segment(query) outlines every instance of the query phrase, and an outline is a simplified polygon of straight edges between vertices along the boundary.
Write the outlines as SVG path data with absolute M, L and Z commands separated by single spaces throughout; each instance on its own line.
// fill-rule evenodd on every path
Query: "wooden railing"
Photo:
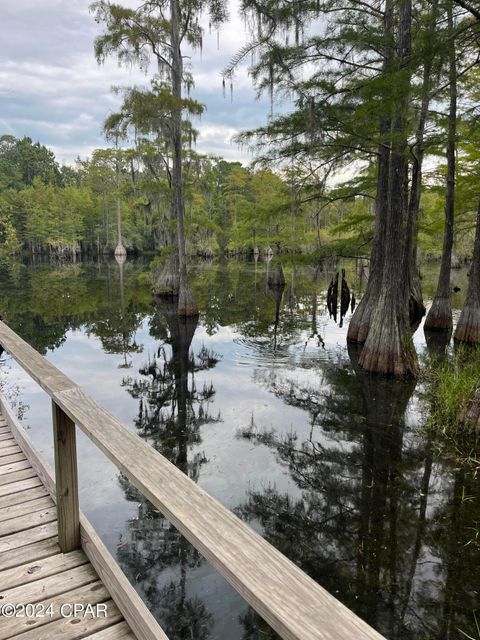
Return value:
M 170 521 L 268 623 L 284 640 L 381 640 L 382 636 L 336 599 L 226 508 L 198 486 L 164 457 L 123 425 L 90 397 L 77 385 L 37 352 L 0 320 L 0 344 L 45 391 L 52 399 L 54 433 L 56 493 L 59 544 L 64 552 L 78 548 L 81 543 L 82 517 L 79 512 L 75 434 L 76 424 L 118 468 Z M 150 625 L 144 635 L 140 624 L 134 630 L 141 640 L 153 638 Z M 166 638 L 160 629 L 157 638 Z

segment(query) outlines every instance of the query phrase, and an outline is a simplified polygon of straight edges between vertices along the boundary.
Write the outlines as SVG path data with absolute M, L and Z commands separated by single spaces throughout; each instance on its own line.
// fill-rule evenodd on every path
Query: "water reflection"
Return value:
M 291 379 L 280 376 L 267 380 L 273 392 L 287 403 L 301 408 L 310 414 L 310 431 L 307 438 L 301 438 L 295 431 L 285 434 L 260 429 L 253 424 L 241 433 L 241 437 L 274 450 L 278 459 L 287 469 L 299 490 L 299 497 L 294 498 L 288 493 L 279 492 L 273 483 L 266 491 L 249 491 L 248 500 L 236 510 L 244 519 L 260 521 L 267 539 L 327 589 L 340 596 L 343 601 L 376 628 L 393 627 L 396 576 L 387 587 L 381 579 L 382 572 L 391 570 L 399 559 L 399 553 L 396 527 L 405 412 L 413 387 L 388 381 L 379 382 L 364 375 L 354 364 L 353 372 L 339 361 L 324 369 L 329 392 L 321 397 L 315 387 L 295 385 Z
M 476 638 L 474 611 L 478 606 L 480 548 L 474 533 L 480 519 L 478 481 L 470 474 L 439 458 L 421 427 L 428 413 L 421 386 L 369 377 L 357 368 L 357 351 L 345 348 L 345 334 L 350 312 L 342 291 L 342 265 L 302 266 L 283 262 L 284 282 L 272 282 L 276 262 L 259 260 L 251 264 L 227 260 L 195 264 L 193 290 L 202 312 L 199 319 L 180 320 L 169 301 L 152 301 L 142 262 L 131 261 L 122 266 L 114 262 L 53 266 L 41 264 L 0 272 L 1 312 L 16 331 L 43 352 L 55 350 L 55 364 L 68 372 L 74 355 L 82 363 L 77 372 L 93 379 L 87 390 L 97 397 L 102 390 L 95 385 L 96 369 L 103 369 L 102 386 L 107 385 L 103 402 L 170 461 L 260 531 L 267 539 L 390 640 L 461 640 L 462 631 Z M 217 578 L 204 560 L 126 479 L 115 475 L 115 487 L 120 483 L 123 504 L 107 505 L 120 563 L 170 637 L 179 640 L 262 640 L 275 637 L 266 624 Z M 351 293 L 360 298 L 365 266 L 345 263 L 345 278 Z M 421 327 L 415 336 L 423 359 L 445 354 L 448 345 L 425 344 Z M 326 291 L 338 272 L 336 321 L 330 316 Z M 33 436 L 39 428 L 33 396 L 26 395 Z M 92 522 L 108 517 L 99 507 Z M 423 282 L 428 298 L 429 282 L 426 270 Z M 110 482 L 108 474 L 96 481 Z M 437 280 L 432 272 L 432 292 Z
M 358 351 L 352 346 L 349 350 L 351 369 L 340 359 L 324 367 L 326 393 L 319 394 L 317 386 L 300 385 L 283 372 L 263 377 L 263 382 L 287 404 L 300 407 L 310 415 L 310 431 L 302 437 L 293 429 L 287 434 L 259 426 L 253 421 L 237 435 L 259 446 L 270 447 L 299 489 L 297 496 L 278 490 L 274 482 L 265 489 L 249 491 L 247 501 L 236 509 L 237 514 L 249 522 L 260 522 L 266 538 L 312 577 L 388 638 L 402 640 L 424 638 L 446 639 L 464 637 L 460 631 L 474 628 L 473 612 L 478 605 L 478 577 L 473 564 L 480 548 L 464 550 L 473 543 L 468 523 L 478 505 L 478 482 L 464 471 L 442 467 L 433 479 L 434 455 L 429 437 L 412 442 L 405 411 L 415 390 L 415 383 L 391 381 L 370 376 L 357 367 Z M 277 637 L 264 629 L 259 637 L 253 630 L 266 626 L 251 609 L 243 621 L 249 630 L 247 638 Z
M 201 443 L 200 426 L 220 420 L 220 413 L 213 417 L 209 411 L 215 395 L 214 386 L 205 384 L 199 389 L 195 379 L 195 373 L 213 368 L 218 361 L 218 356 L 204 347 L 196 355 L 190 350 L 198 321 L 198 317 L 178 318 L 175 302 L 158 298 L 155 313 L 151 321 L 152 333 L 160 339 L 157 351 L 140 370 L 140 378 L 125 378 L 124 385 L 139 404 L 138 416 L 135 421 L 138 434 L 194 481 L 198 482 L 201 466 L 208 461 L 201 453 L 189 457 L 190 448 Z M 199 597 L 188 597 L 187 583 L 189 571 L 203 563 L 201 555 L 189 544 L 157 509 L 137 491 L 125 477 L 121 475 L 120 480 L 127 500 L 138 503 L 138 514 L 128 522 L 120 543 L 117 555 L 120 565 L 145 596 L 150 609 L 161 623 L 170 639 L 195 638 L 205 640 L 210 637 L 212 617 Z M 158 575 L 167 568 L 175 575 L 165 584 L 158 581 Z
M 107 288 L 108 296 L 111 301 L 110 313 L 100 319 L 93 321 L 88 328 L 90 332 L 100 337 L 104 351 L 113 354 L 122 354 L 122 360 L 117 367 L 127 369 L 131 366 L 130 354 L 143 352 L 143 346 L 136 343 L 136 334 L 139 329 L 143 319 L 142 314 L 131 304 L 126 305 L 125 298 L 124 270 L 129 267 L 124 256 L 115 257 L 118 275 L 118 293 L 112 282 L 110 265 L 108 265 L 107 276 Z M 119 295 L 119 304 L 115 301 Z
M 281 266 L 277 266 L 271 275 L 267 275 L 267 292 L 270 291 L 273 295 L 275 303 L 275 316 L 273 328 L 273 350 L 277 351 L 277 338 L 280 316 L 280 312 L 285 286 L 285 280 Z M 291 309 L 294 303 L 294 271 L 292 271 L 292 281 L 290 286 L 289 305 Z

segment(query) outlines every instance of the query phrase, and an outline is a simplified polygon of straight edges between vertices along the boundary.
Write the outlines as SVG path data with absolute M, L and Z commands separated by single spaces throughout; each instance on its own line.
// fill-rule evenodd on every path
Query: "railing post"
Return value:
M 80 548 L 80 534 L 77 465 L 75 424 L 53 400 L 52 402 L 54 447 L 55 453 L 55 477 L 57 504 L 58 536 L 59 545 L 63 553 Z

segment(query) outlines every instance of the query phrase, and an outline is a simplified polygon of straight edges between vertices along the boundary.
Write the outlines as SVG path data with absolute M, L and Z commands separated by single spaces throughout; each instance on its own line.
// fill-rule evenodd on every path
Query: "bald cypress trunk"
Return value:
M 477 213 L 476 229 L 472 264 L 471 264 L 468 276 L 468 286 L 466 299 L 455 331 L 454 338 L 457 341 L 472 344 L 480 344 L 480 201 L 479 201 Z
M 414 323 L 424 316 L 426 311 L 423 299 L 417 261 L 417 229 L 422 182 L 422 173 L 425 145 L 424 139 L 425 135 L 425 127 L 429 109 L 432 81 L 432 71 L 434 56 L 434 51 L 431 47 L 424 61 L 423 72 L 421 104 L 418 119 L 415 140 L 415 148 L 413 154 L 413 162 L 410 194 L 408 208 L 405 255 L 407 280 L 406 286 L 409 291 L 409 309 L 410 321 Z M 438 0 L 433 0 L 427 37 L 434 38 L 438 11 Z
M 450 95 L 447 149 L 447 185 L 445 205 L 445 226 L 442 258 L 436 294 L 434 300 L 426 318 L 424 326 L 425 330 L 431 330 L 450 331 L 452 327 L 451 290 L 450 277 L 454 236 L 455 182 L 455 166 L 457 103 L 457 88 L 456 84 L 457 78 L 455 42 L 453 35 L 453 11 L 450 4 L 448 9 L 449 41 L 449 75 Z
M 159 277 L 152 291 L 153 294 L 163 297 L 178 297 L 179 293 L 179 263 L 177 250 L 173 254 L 169 256 Z
M 404 227 L 407 216 L 407 188 L 408 175 L 407 120 L 409 105 L 411 82 L 410 60 L 411 46 L 411 0 L 402 0 L 399 10 L 398 43 L 398 71 L 397 78 L 398 94 L 392 128 L 392 147 L 390 159 L 387 217 L 387 225 L 385 235 L 385 248 L 380 293 L 372 313 L 368 335 L 359 359 L 359 365 L 364 369 L 373 373 L 403 377 L 414 375 L 417 371 L 417 361 L 409 332 L 408 309 L 408 292 L 406 286 L 404 254 L 405 248 Z
M 182 102 L 183 61 L 181 52 L 180 31 L 180 9 L 178 0 L 170 0 L 171 22 L 171 39 L 172 55 L 171 59 L 172 89 L 174 100 L 171 119 L 173 152 L 172 173 L 172 209 L 176 217 L 177 225 L 178 260 L 179 271 L 178 294 L 178 315 L 183 316 L 193 316 L 198 315 L 198 309 L 187 281 L 184 221 L 183 181 L 182 172 Z
M 380 294 L 384 259 L 385 238 L 387 222 L 387 210 L 388 194 L 390 147 L 387 142 L 383 141 L 380 145 L 378 153 L 377 187 L 375 207 L 375 228 L 370 263 L 370 268 L 366 291 L 350 320 L 347 335 L 347 341 L 361 344 L 366 341 L 371 324 L 372 313 Z M 386 132 L 390 132 L 390 120 L 383 120 L 381 127 L 381 137 L 383 138 Z
M 363 344 L 367 338 L 370 327 L 372 313 L 380 294 L 381 289 L 387 219 L 387 213 L 389 181 L 390 144 L 391 120 L 391 114 L 384 115 L 380 124 L 380 142 L 378 150 L 375 214 L 375 225 L 370 264 L 370 271 L 366 291 L 359 303 L 350 321 L 347 334 L 347 342 Z M 385 51 L 383 70 L 385 75 L 389 72 L 394 56 L 393 41 L 394 33 L 393 0 L 386 0 L 384 23 Z

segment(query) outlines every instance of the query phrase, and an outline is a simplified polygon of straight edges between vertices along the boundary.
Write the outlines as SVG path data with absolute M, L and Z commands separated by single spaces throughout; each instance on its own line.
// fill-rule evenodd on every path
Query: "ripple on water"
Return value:
M 235 338 L 234 342 L 237 347 L 234 356 L 235 364 L 242 367 L 269 367 L 273 366 L 278 367 L 288 366 L 303 368 L 309 368 L 331 359 L 333 347 L 336 351 L 336 340 L 334 345 L 330 343 L 327 345 L 322 341 L 316 338 L 312 339 L 306 331 L 297 342 L 274 346 L 270 339 L 243 336 Z

